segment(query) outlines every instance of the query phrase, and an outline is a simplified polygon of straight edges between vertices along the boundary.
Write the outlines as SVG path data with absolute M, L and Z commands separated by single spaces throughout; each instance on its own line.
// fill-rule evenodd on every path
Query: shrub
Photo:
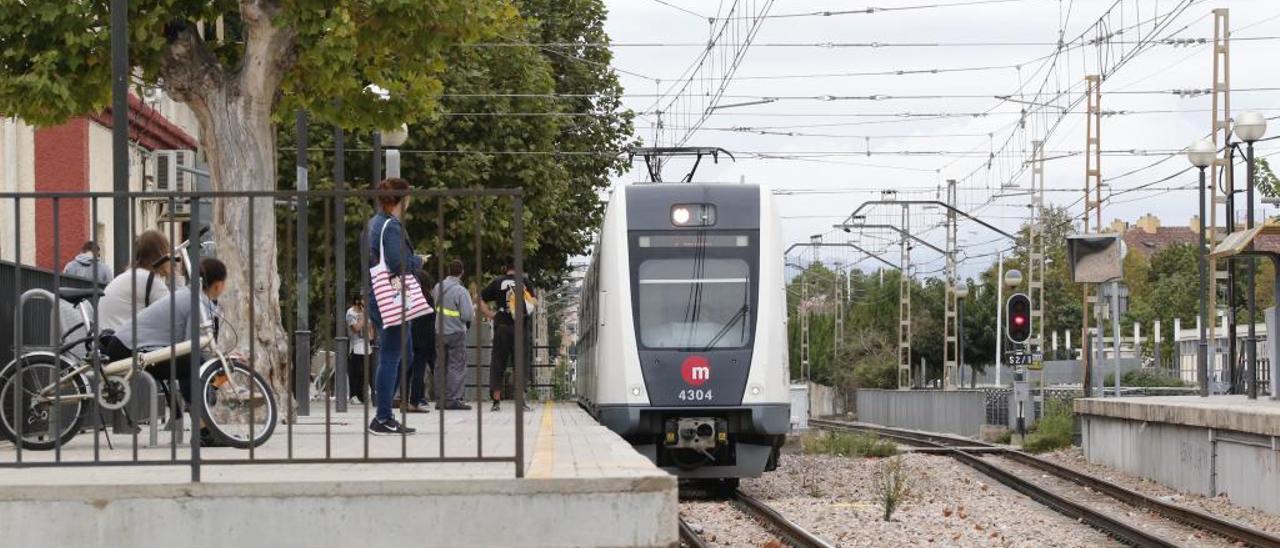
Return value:
M 1184 381 L 1171 371 L 1157 368 L 1141 368 L 1125 372 L 1121 378 L 1123 387 L 1176 387 L 1193 386 Z M 1114 387 L 1114 373 L 1108 373 L 1103 380 L 1104 387 Z
M 862 433 L 830 432 L 828 434 L 805 438 L 803 443 L 805 454 L 825 454 L 849 457 L 887 457 L 897 453 L 897 447 L 894 442 L 882 439 L 874 434 Z
M 890 521 L 894 512 L 909 493 L 909 480 L 906 472 L 903 468 L 901 456 L 896 456 L 879 461 L 877 465 L 874 478 L 876 492 L 884 510 L 883 517 L 884 521 Z
M 1046 403 L 1044 415 L 1036 426 L 1034 432 L 1028 435 L 1022 446 L 1024 450 L 1033 453 L 1040 453 L 1064 448 L 1072 445 L 1073 423 L 1073 413 L 1070 401 L 1052 400 Z
M 558 359 L 552 374 L 553 380 L 552 393 L 554 400 L 563 401 L 571 400 L 574 394 L 574 386 L 570 374 L 568 358 L 562 357 Z

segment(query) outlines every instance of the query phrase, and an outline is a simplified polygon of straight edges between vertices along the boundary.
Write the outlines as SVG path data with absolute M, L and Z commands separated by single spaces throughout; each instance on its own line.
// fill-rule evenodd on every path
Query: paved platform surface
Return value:
M 515 479 L 513 462 L 350 463 L 272 464 L 203 465 L 201 483 L 190 483 L 190 466 L 186 463 L 152 466 L 0 467 L 0 529 L 10 541 L 28 540 L 35 545 L 98 546 L 113 545 L 170 546 L 206 529 L 212 546 L 321 546 L 357 542 L 369 545 L 462 546 L 668 546 L 676 542 L 677 482 L 572 403 L 538 404 L 525 415 L 525 479 Z M 408 415 L 408 424 L 420 430 L 415 436 L 367 437 L 363 436 L 364 412 L 360 407 L 325 419 L 322 401 L 311 417 L 300 417 L 291 434 L 280 424 L 271 440 L 253 454 L 261 459 L 300 458 L 331 458 L 431 458 L 440 456 L 441 412 Z M 515 415 L 509 402 L 500 413 L 453 411 L 443 413 L 444 451 L 446 458 L 514 456 Z M 132 437 L 115 435 L 113 450 L 102 440 L 97 458 L 109 464 L 133 460 Z M 94 459 L 93 436 L 86 432 L 62 449 L 63 462 L 85 463 Z M 171 460 L 175 453 L 163 432 L 160 448 L 145 448 L 146 435 L 139 435 L 139 460 Z M 249 459 L 249 452 L 227 448 L 205 448 L 202 459 Z M 55 453 L 23 451 L 25 462 L 51 462 Z M 12 445 L 0 447 L 0 463 L 12 464 L 16 456 Z M 176 448 L 177 460 L 189 457 L 188 445 Z
M 1243 395 L 1219 395 L 1202 398 L 1198 396 L 1167 396 L 1076 399 L 1074 405 L 1076 413 L 1081 414 L 1132 420 L 1228 430 L 1271 436 L 1280 435 L 1280 402 L 1263 398 L 1252 400 Z

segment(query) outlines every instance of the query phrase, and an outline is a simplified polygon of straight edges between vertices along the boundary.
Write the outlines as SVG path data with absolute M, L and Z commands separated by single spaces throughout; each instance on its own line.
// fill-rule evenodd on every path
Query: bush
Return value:
M 1072 444 L 1073 424 L 1073 413 L 1070 401 L 1052 400 L 1046 404 L 1044 415 L 1035 427 L 1035 431 L 1028 435 L 1022 447 L 1026 451 L 1033 453 L 1039 453 L 1051 451 L 1067 447 Z
M 909 493 L 909 478 L 903 468 L 901 455 L 881 460 L 878 464 L 875 473 L 875 488 L 884 511 L 883 516 L 883 521 L 890 521 L 894 512 Z
M 553 380 L 552 393 L 554 400 L 563 401 L 571 400 L 574 394 L 574 387 L 570 375 L 568 358 L 562 357 L 558 359 L 552 374 Z
M 830 432 L 826 434 L 804 438 L 803 445 L 805 454 L 825 454 L 849 457 L 887 457 L 897 453 L 897 447 L 894 442 L 882 439 L 874 434 L 860 433 Z
M 1177 387 L 1192 386 L 1191 384 L 1183 381 L 1175 374 L 1168 370 L 1156 368 L 1141 368 L 1125 372 L 1122 376 L 1122 387 Z M 1104 387 L 1114 387 L 1114 373 L 1108 373 L 1103 380 Z

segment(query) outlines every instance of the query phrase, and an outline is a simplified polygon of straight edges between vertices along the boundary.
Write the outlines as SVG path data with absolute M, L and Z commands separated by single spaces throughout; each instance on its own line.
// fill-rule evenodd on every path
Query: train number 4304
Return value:
M 679 392 L 677 398 L 683 401 L 704 401 L 711 400 L 713 397 L 712 390 L 694 389 L 686 389 Z

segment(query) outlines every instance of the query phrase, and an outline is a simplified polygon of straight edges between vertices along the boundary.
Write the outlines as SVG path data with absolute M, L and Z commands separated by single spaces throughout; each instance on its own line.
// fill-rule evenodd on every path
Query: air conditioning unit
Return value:
M 191 173 L 180 168 L 193 168 L 195 161 L 194 151 L 186 150 L 158 150 L 154 152 L 156 163 L 155 192 L 190 192 L 195 190 L 195 176 Z M 170 210 L 167 201 L 163 205 L 162 209 L 166 211 L 168 216 L 190 215 L 190 203 L 188 198 L 175 199 L 174 208 Z

